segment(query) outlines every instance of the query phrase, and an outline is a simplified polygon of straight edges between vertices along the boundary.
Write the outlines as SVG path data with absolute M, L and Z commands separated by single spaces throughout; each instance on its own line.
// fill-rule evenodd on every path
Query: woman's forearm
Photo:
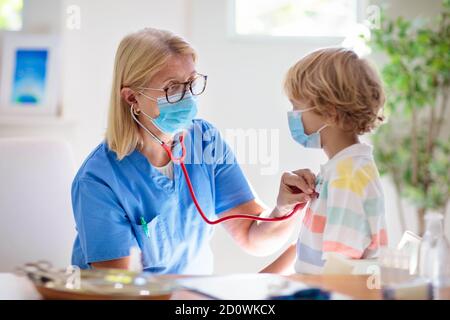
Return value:
M 295 220 L 296 214 L 294 216 L 286 220 L 278 222 L 269 222 L 253 221 L 249 229 L 248 240 L 251 245 L 251 250 L 253 254 L 260 255 L 267 255 L 272 253 L 279 249 L 289 238 L 295 226 Z M 271 211 L 269 217 L 278 217 L 282 215 L 276 208 Z
M 315 176 L 308 168 L 294 171 L 283 173 L 280 184 L 279 193 L 277 199 L 277 205 L 271 212 L 270 217 L 276 217 L 286 215 L 296 205 L 300 203 L 306 203 L 318 195 L 315 192 Z M 264 255 L 269 254 L 275 251 L 283 244 L 287 241 L 295 225 L 295 215 L 290 219 L 278 222 L 253 222 L 250 226 L 248 232 L 248 240 L 253 253 L 259 255 Z
M 294 272 L 294 264 L 296 256 L 296 244 L 291 244 L 277 259 L 260 271 L 260 273 L 269 273 L 286 274 L 290 274 Z

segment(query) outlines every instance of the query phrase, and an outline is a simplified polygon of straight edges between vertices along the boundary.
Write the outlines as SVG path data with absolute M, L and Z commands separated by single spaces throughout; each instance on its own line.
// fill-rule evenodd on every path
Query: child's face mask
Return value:
M 305 133 L 304 127 L 302 119 L 302 113 L 315 109 L 315 107 L 302 110 L 288 111 L 288 122 L 291 134 L 294 140 L 304 147 L 309 148 L 322 148 L 321 140 L 320 136 L 320 132 L 329 125 L 327 124 L 323 125 L 318 131 L 309 135 Z

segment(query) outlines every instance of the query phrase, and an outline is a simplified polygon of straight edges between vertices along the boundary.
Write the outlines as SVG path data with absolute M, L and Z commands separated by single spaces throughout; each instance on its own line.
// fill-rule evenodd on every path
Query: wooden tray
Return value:
M 39 293 L 44 299 L 49 300 L 169 300 L 173 293 L 158 294 L 152 295 L 136 295 L 114 294 L 97 294 L 90 292 L 80 290 L 76 290 L 53 288 L 47 287 L 45 286 L 35 285 L 35 287 Z

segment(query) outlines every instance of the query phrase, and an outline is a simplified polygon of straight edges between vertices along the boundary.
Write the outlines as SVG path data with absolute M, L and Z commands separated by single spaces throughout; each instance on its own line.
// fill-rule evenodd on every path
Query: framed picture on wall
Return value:
M 5 115 L 51 115 L 56 116 L 58 112 L 59 88 L 58 89 L 60 69 L 58 37 L 53 35 L 24 34 L 12 32 L 8 32 L 3 35 L 1 43 L 0 86 L 0 116 Z

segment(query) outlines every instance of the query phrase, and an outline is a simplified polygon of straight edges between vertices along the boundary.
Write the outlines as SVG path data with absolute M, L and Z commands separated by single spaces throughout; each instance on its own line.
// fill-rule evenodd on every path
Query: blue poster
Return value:
M 26 104 L 37 105 L 41 104 L 45 96 L 47 69 L 48 50 L 18 49 L 16 52 L 15 66 L 11 99 L 13 104 L 19 104 L 17 105 Z

